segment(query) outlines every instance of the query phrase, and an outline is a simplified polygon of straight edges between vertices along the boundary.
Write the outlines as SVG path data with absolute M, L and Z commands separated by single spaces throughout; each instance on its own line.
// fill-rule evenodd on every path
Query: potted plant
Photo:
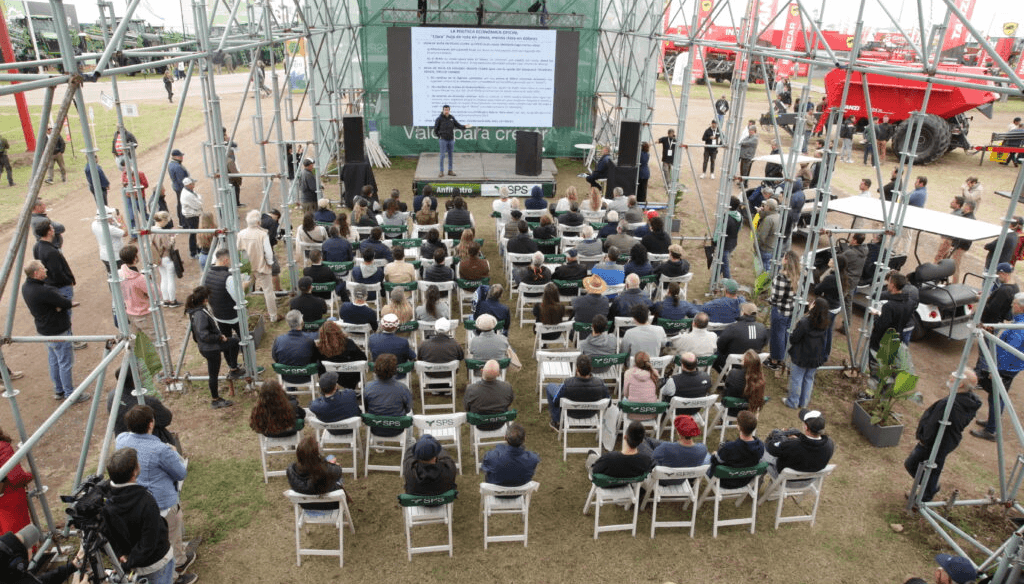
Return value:
M 853 423 L 874 447 L 889 447 L 898 445 L 903 431 L 903 425 L 899 415 L 892 410 L 897 402 L 908 400 L 921 402 L 921 394 L 915 390 L 918 377 L 906 370 L 905 357 L 901 355 L 902 345 L 897 332 L 893 329 L 889 329 L 882 338 L 876 355 L 877 363 L 877 374 L 874 380 L 869 381 L 867 392 L 868 398 L 854 402 L 853 413 Z

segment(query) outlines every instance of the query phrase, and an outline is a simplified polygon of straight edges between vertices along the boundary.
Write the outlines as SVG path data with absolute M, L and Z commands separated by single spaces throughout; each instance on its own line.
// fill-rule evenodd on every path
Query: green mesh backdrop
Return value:
M 544 157 L 568 156 L 579 157 L 583 154 L 574 144 L 591 142 L 594 124 L 592 107 L 597 74 L 599 4 L 598 0 L 547 0 L 548 13 L 573 13 L 584 16 L 583 27 L 579 29 L 580 37 L 575 126 L 559 128 L 476 128 L 476 139 L 459 138 L 456 149 L 460 152 L 486 152 L 515 153 L 514 131 L 520 129 L 541 131 L 544 136 Z M 425 126 L 392 126 L 389 119 L 388 69 L 386 31 L 390 24 L 382 23 L 382 10 L 415 7 L 413 2 L 403 5 L 381 0 L 359 0 L 362 29 L 361 41 L 363 86 L 365 90 L 367 128 L 380 132 L 380 144 L 389 156 L 408 156 L 437 150 L 437 140 L 432 134 L 432 128 Z M 489 2 L 487 8 L 493 11 L 523 12 L 528 4 L 520 0 L 514 0 L 497 6 Z M 476 0 L 455 0 L 446 4 L 444 9 L 474 11 L 480 3 Z

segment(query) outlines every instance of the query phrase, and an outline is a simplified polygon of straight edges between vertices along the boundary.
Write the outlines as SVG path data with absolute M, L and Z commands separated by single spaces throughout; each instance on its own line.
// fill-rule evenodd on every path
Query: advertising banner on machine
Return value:
M 967 41 L 968 32 L 962 21 L 957 16 L 952 15 L 949 20 L 948 28 L 947 28 L 942 47 L 942 51 L 957 47 L 964 45 Z M 957 7 L 968 19 L 972 18 L 976 0 L 956 0 Z
M 703 57 L 704 48 L 696 45 L 691 45 L 691 50 L 695 49 L 691 80 L 690 83 L 695 83 L 700 79 L 704 78 L 705 74 L 704 60 Z M 700 0 L 699 5 L 696 34 L 706 34 L 706 30 L 705 25 L 710 15 L 714 5 L 714 0 Z M 681 68 L 677 66 L 677 71 Z
M 784 51 L 793 51 L 796 45 L 797 38 L 801 31 L 802 22 L 798 2 L 791 2 L 788 9 L 785 26 L 783 30 L 782 43 L 780 48 Z M 781 79 L 784 78 L 791 78 L 793 75 L 795 62 L 787 58 L 779 58 L 776 64 L 776 77 Z

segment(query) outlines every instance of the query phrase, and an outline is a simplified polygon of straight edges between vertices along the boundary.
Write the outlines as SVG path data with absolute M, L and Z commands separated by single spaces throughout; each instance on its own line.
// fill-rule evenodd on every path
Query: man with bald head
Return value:
M 501 371 L 498 361 L 491 359 L 486 362 L 482 370 L 482 380 L 467 386 L 464 398 L 465 412 L 480 414 L 494 414 L 503 413 L 509 410 L 514 398 L 514 393 L 511 385 L 500 379 Z M 501 427 L 505 422 L 479 425 L 480 430 L 495 430 Z
M 625 290 L 617 296 L 611 307 L 611 317 L 620 316 L 632 316 L 633 307 L 640 305 L 650 309 L 653 304 L 649 294 L 645 293 L 640 287 L 640 280 L 638 275 L 634 273 L 625 277 Z

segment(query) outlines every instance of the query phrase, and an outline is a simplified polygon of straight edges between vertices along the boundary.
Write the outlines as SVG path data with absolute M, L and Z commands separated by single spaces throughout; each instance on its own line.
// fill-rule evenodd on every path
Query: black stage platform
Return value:
M 553 159 L 542 159 L 542 170 L 540 176 L 525 176 L 515 174 L 515 154 L 483 153 L 455 153 L 453 159 L 453 170 L 457 176 L 447 176 L 447 160 L 445 177 L 439 177 L 439 153 L 433 152 L 420 154 L 414 177 L 413 188 L 415 193 L 419 195 L 425 185 L 430 184 L 436 196 L 499 196 L 501 186 L 508 187 L 510 195 L 518 197 L 527 196 L 534 185 L 541 186 L 546 197 L 554 196 L 556 190 L 557 169 Z

